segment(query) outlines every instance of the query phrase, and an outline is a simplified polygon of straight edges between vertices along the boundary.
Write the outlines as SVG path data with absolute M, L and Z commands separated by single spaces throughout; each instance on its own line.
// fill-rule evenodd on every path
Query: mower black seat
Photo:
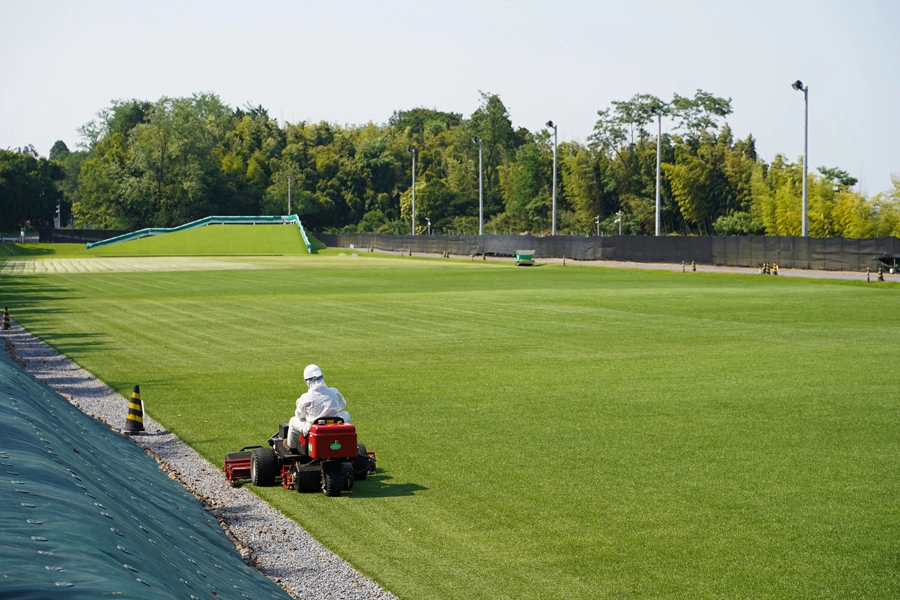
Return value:
M 288 448 L 283 443 L 282 439 L 277 439 L 273 445 L 273 449 L 278 456 L 284 459 L 293 458 L 305 455 L 304 448 L 298 448 L 296 452 L 290 452 Z

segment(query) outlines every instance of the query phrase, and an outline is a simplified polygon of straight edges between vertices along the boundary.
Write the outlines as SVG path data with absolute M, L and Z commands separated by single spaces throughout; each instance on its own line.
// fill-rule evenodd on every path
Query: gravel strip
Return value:
M 246 562 L 277 583 L 295 598 L 304 600 L 331 599 L 392 599 L 396 598 L 313 539 L 310 534 L 247 489 L 232 487 L 225 482 L 224 473 L 145 414 L 142 421 L 147 435 L 127 436 L 158 462 L 170 477 L 185 486 L 220 523 Z M 8 353 L 34 377 L 58 392 L 85 413 L 99 420 L 118 433 L 123 426 L 129 402 L 101 381 L 13 322 L 10 330 L 2 331 Z

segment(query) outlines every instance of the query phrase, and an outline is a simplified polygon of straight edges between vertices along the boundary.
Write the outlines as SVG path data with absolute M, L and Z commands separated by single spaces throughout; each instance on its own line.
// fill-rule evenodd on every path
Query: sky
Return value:
M 15 149 L 31 143 L 43 157 L 58 139 L 74 150 L 83 142 L 77 131 L 116 100 L 147 100 L 212 92 L 232 108 L 261 105 L 279 122 L 328 122 L 342 125 L 385 124 L 395 111 L 423 107 L 470 116 L 481 104 L 481 91 L 500 96 L 514 125 L 538 132 L 549 119 L 558 125 L 559 141 L 586 141 L 597 121 L 597 112 L 637 94 L 652 94 L 667 102 L 677 95 L 692 97 L 698 89 L 731 100 L 733 113 L 726 118 L 736 139 L 754 135 L 760 157 L 770 163 L 778 153 L 793 161 L 803 157 L 804 99 L 790 84 L 799 78 L 808 88 L 810 171 L 820 166 L 841 168 L 861 181 L 857 189 L 867 196 L 891 189 L 891 173 L 900 174 L 900 11 L 897 0 L 823 0 L 691 1 L 459 0 L 437 3 L 426 0 L 258 1 L 0 0 L 0 148 Z M 664 134 L 674 123 L 662 120 Z

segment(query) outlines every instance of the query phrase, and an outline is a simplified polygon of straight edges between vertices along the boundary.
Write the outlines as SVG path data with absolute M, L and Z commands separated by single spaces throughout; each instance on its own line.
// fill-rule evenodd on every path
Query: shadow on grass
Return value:
M 28 244 L 24 245 L 13 242 L 5 242 L 0 247 L 0 256 L 13 257 L 44 257 L 58 254 L 54 248 L 39 247 L 33 244 Z
M 80 356 L 87 351 L 102 348 L 108 345 L 108 342 L 104 341 L 107 335 L 98 333 L 78 333 L 76 334 L 54 334 L 45 336 L 44 341 L 53 347 L 57 352 L 71 358 Z
M 58 303 L 76 298 L 70 289 L 60 286 L 47 284 L 41 281 L 36 282 L 31 276 L 4 276 L 0 288 L 0 304 L 10 307 L 11 316 L 14 311 L 18 314 L 39 314 L 49 309 L 46 303 L 50 303 L 54 310 L 59 310 Z
M 368 476 L 366 480 L 355 481 L 352 490 L 344 490 L 341 495 L 350 498 L 384 498 L 413 496 L 417 493 L 429 489 L 415 483 L 389 483 L 390 477 L 380 473 Z M 313 495 L 322 493 L 318 486 L 303 490 L 301 494 Z M 254 486 L 248 481 L 240 481 L 236 487 L 248 486 L 251 490 Z M 276 482 L 272 487 L 281 487 L 281 482 Z
M 365 480 L 355 482 L 351 495 L 357 498 L 375 497 L 379 498 L 412 496 L 419 492 L 427 490 L 429 488 L 413 483 L 406 483 L 392 482 L 393 478 L 386 472 L 380 471 L 373 475 L 369 475 Z

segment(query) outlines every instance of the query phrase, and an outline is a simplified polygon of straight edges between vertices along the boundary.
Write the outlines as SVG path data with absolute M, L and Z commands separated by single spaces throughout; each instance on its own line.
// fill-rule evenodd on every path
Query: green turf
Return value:
M 157 235 L 126 242 L 121 242 L 92 248 L 88 251 L 94 256 L 153 256 L 234 255 L 278 255 L 282 254 L 299 255 L 308 254 L 299 230 L 295 225 L 210 225 L 208 226 Z
M 555 266 L 517 268 L 509 264 L 330 255 L 285 260 L 272 269 L 251 271 L 3 276 L 1 298 L 18 321 L 127 395 L 139 383 L 147 412 L 220 466 L 226 452 L 264 441 L 291 413 L 305 364 L 316 361 L 346 397 L 362 441 L 377 452 L 380 472 L 338 499 L 272 488 L 255 491 L 401 598 L 895 598 L 900 596 L 900 339 L 900 286 L 737 275 L 689 274 Z

